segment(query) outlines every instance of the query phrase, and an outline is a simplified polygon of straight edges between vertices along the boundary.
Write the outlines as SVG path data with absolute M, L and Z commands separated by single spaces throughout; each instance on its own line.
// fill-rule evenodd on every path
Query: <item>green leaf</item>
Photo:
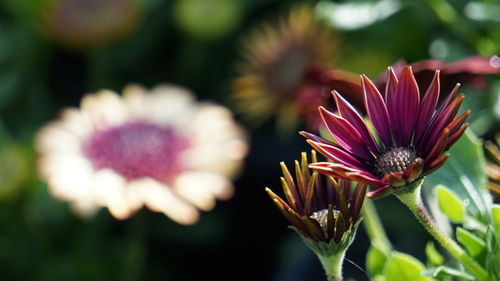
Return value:
M 492 215 L 494 226 L 495 231 L 497 238 L 498 241 L 500 241 L 500 205 L 496 204 L 494 204 L 492 208 Z
M 446 187 L 442 185 L 438 185 L 435 189 L 436 194 L 438 203 L 440 209 L 452 222 L 457 223 L 462 223 L 465 213 L 465 207 L 462 202 L 460 198 L 452 191 Z
M 380 247 L 373 243 L 372 244 L 367 252 L 366 263 L 366 267 L 370 276 L 374 276 L 382 274 L 384 267 L 385 264 L 387 260 L 387 257 L 384 252 Z
M 464 279 L 465 280 L 475 280 L 475 277 L 466 272 L 445 266 L 440 266 L 436 268 L 428 271 L 429 275 L 436 278 L 441 279 L 446 276 Z
M 426 179 L 426 184 L 432 186 L 445 185 L 463 200 L 464 198 L 464 204 L 472 215 L 479 217 L 483 223 L 489 223 L 488 216 L 492 200 L 489 192 L 486 187 L 485 160 L 481 141 L 468 129 L 463 136 L 455 143 L 449 151 L 450 155 L 448 159 L 441 168 L 430 174 Z
M 403 253 L 397 252 L 393 252 L 390 259 L 388 260 L 384 269 L 385 276 L 387 281 L 399 281 L 403 280 L 422 281 L 430 281 L 435 279 L 430 277 L 422 275 L 425 270 L 425 268 L 423 264 L 415 258 L 409 255 Z
M 457 239 L 467 250 L 471 255 L 476 257 L 480 254 L 485 250 L 486 246 L 485 242 L 480 238 L 472 233 L 460 227 L 458 227 L 456 233 Z
M 443 264 L 444 263 L 444 259 L 443 257 L 438 251 L 435 247 L 434 243 L 432 242 L 428 242 L 426 246 L 425 250 L 427 257 L 428 261 L 434 266 L 438 266 Z

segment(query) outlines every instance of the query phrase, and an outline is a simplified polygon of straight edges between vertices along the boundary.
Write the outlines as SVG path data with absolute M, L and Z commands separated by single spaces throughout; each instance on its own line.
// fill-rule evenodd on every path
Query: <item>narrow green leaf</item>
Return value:
M 390 258 L 387 262 L 384 270 L 386 281 L 400 281 L 404 280 L 421 281 L 430 281 L 435 279 L 428 276 L 423 275 L 425 268 L 423 264 L 415 258 L 409 255 L 403 253 L 397 252 L 393 252 Z
M 383 250 L 375 243 L 372 243 L 367 253 L 366 260 L 366 267 L 370 276 L 374 276 L 379 275 L 383 273 L 384 266 L 387 260 L 387 256 L 385 255 Z
M 496 204 L 492 206 L 492 216 L 494 224 L 496 236 L 497 236 L 497 240 L 500 241 L 500 205 Z
M 426 246 L 425 250 L 427 257 L 428 261 L 434 266 L 438 266 L 443 264 L 444 263 L 444 259 L 443 257 L 436 248 L 433 242 L 428 242 Z
M 483 252 L 485 250 L 486 246 L 485 242 L 480 238 L 472 233 L 460 227 L 458 227 L 456 233 L 457 239 L 466 249 L 472 256 L 477 256 Z
M 465 280 L 475 280 L 475 277 L 466 272 L 445 266 L 440 266 L 436 268 L 429 270 L 428 273 L 431 276 L 439 279 L 440 280 L 444 279 L 446 276 L 454 278 L 459 278 Z
M 438 203 L 440 209 L 452 222 L 457 223 L 461 223 L 463 220 L 465 212 L 465 207 L 462 202 L 460 198 L 452 191 L 446 187 L 442 185 L 438 185 L 435 189 L 436 194 Z

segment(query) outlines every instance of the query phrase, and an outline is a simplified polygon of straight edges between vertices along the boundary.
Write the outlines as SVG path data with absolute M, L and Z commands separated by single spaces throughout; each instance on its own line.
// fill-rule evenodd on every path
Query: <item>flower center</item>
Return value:
M 397 148 L 392 148 L 386 152 L 376 160 L 376 170 L 382 177 L 386 174 L 405 171 L 414 161 L 416 158 L 416 153 L 412 149 L 403 147 L 399 147 Z
M 170 182 L 183 168 L 180 159 L 181 154 L 189 145 L 187 140 L 175 134 L 172 129 L 163 127 L 143 121 L 135 121 L 124 124 L 120 126 L 94 132 L 84 144 L 83 149 L 84 154 L 88 157 L 96 169 L 102 169 L 107 168 L 111 169 L 125 177 L 127 180 L 131 180 L 143 177 L 150 177 L 162 182 Z
M 313 213 L 313 214 L 309 217 L 317 221 L 320 225 L 325 233 L 329 232 L 328 231 L 328 209 L 323 209 Z M 338 216 L 338 212 L 340 211 L 334 210 L 333 209 L 333 213 L 335 220 Z

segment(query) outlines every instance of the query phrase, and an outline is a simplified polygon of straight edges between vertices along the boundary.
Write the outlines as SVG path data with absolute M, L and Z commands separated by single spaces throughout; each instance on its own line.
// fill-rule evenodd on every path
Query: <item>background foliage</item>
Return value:
M 259 127 L 240 119 L 252 131 L 251 151 L 244 171 L 236 183 L 236 194 L 232 200 L 219 203 L 213 211 L 204 214 L 195 226 L 180 226 L 159 214 L 143 210 L 127 221 L 116 221 L 103 209 L 94 220 L 85 221 L 73 216 L 65 203 L 58 202 L 47 193 L 45 184 L 37 178 L 32 140 L 33 135 L 40 126 L 57 117 L 58 110 L 67 106 L 77 106 L 83 94 L 105 88 L 121 91 L 126 83 L 135 82 L 150 87 L 163 82 L 178 84 L 193 90 L 201 100 L 212 100 L 231 107 L 231 80 L 237 76 L 236 66 L 241 57 L 238 51 L 243 40 L 254 27 L 283 15 L 296 1 L 258 0 L 233 1 L 229 0 L 132 0 L 135 16 L 129 29 L 112 40 L 78 45 L 70 44 L 47 31 L 42 7 L 46 1 L 7 0 L 0 3 L 0 280 L 199 280 L 206 279 L 229 280 L 320 280 L 324 277 L 319 263 L 294 233 L 286 228 L 286 223 L 265 194 L 264 186 L 279 188 L 279 161 L 290 163 L 309 147 L 296 133 L 278 133 L 272 119 Z M 365 73 L 374 79 L 389 65 L 402 58 L 410 62 L 428 58 L 436 58 L 451 61 L 477 54 L 489 57 L 500 53 L 500 3 L 494 0 L 472 1 L 424 0 L 381 0 L 377 1 L 328 1 L 310 2 L 318 7 L 318 15 L 328 22 L 338 35 L 334 66 L 357 73 Z M 406 209 L 391 197 L 375 202 L 396 250 L 414 255 L 421 261 L 411 261 L 417 269 L 425 262 L 424 248 L 429 238 Z M 500 126 L 500 80 L 498 75 L 489 77 L 488 91 L 479 93 L 466 88 L 466 108 L 472 108 L 472 130 L 484 138 L 491 138 Z M 346 257 L 363 268 L 369 242 L 362 229 Z M 368 280 L 361 269 L 347 262 L 345 276 Z M 389 267 L 390 275 L 398 276 L 398 263 L 408 261 L 404 253 L 393 257 Z

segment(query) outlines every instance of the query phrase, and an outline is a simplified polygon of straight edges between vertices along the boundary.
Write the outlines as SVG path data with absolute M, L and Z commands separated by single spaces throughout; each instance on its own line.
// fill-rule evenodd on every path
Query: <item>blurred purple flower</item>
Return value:
M 479 56 L 473 56 L 453 62 L 447 63 L 441 60 L 433 59 L 422 60 L 411 64 L 414 75 L 420 90 L 422 91 L 429 86 L 433 78 L 434 73 L 437 69 L 441 71 L 441 92 L 451 92 L 458 82 L 464 85 L 471 85 L 475 90 L 484 91 L 487 87 L 487 80 L 485 75 L 496 74 L 500 73 L 500 68 L 496 68 L 491 65 L 490 59 Z M 399 76 L 407 64 L 404 60 L 400 60 L 393 65 L 394 72 Z M 384 89 L 385 83 L 385 79 L 381 77 L 379 80 L 379 86 Z

